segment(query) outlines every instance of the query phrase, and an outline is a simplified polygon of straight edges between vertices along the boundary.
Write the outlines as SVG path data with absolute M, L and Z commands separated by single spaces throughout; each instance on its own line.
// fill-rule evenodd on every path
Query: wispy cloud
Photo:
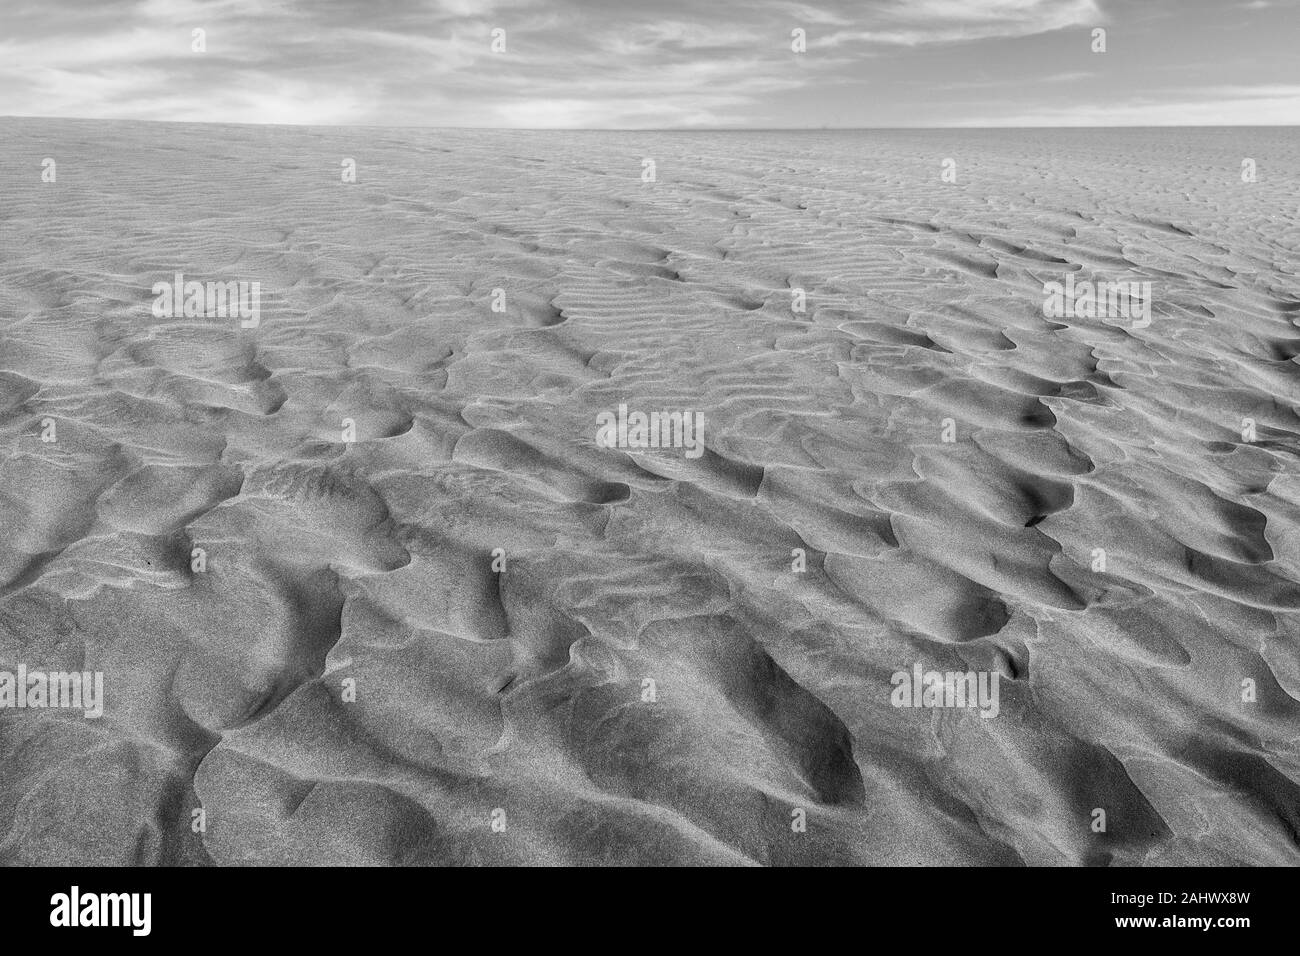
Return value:
M 0 43 L 0 113 L 210 121 L 523 126 L 889 125 L 1038 116 L 1058 123 L 1112 109 L 1115 115 L 1178 123 L 1190 115 L 1216 116 L 1232 103 L 1237 121 L 1282 121 L 1287 98 L 1201 89 L 1202 102 L 1150 88 L 1151 78 L 1184 67 L 1204 70 L 1204 41 L 1216 28 L 1212 0 L 720 0 L 662 0 L 653 7 L 599 0 L 141 0 L 6 0 L 6 33 Z M 1245 38 L 1258 46 L 1236 62 L 1234 82 L 1245 89 L 1278 84 L 1265 52 L 1283 47 L 1276 23 L 1293 11 L 1293 0 L 1248 0 L 1228 12 L 1260 24 Z M 1111 29 L 1115 53 L 1092 58 L 1089 31 L 1099 24 Z M 492 51 L 492 30 L 505 30 L 505 52 Z M 796 28 L 806 34 L 806 53 L 790 47 Z M 205 30 L 205 51 L 191 49 L 195 29 Z M 1199 16 L 1175 16 L 1191 4 Z

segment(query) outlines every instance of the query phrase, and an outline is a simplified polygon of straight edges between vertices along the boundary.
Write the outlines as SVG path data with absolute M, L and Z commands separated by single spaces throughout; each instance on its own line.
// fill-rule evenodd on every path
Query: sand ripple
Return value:
M 0 711 L 0 861 L 36 863 L 1295 863 L 1300 861 L 1300 416 L 1299 141 L 1295 130 L 754 134 L 564 134 L 231 127 L 4 120 L 0 181 L 0 666 L 103 670 L 109 703 L 100 721 L 61 711 Z M 262 324 L 151 315 L 151 285 L 174 274 L 261 281 Z M 1043 288 L 1067 275 L 1152 281 L 1150 326 L 1043 316 Z M 890 674 L 920 661 L 936 669 L 998 672 L 1001 714 L 892 708 Z M 704 453 L 597 447 L 595 416 L 619 406 L 704 413 Z M 1240 183 L 1241 156 L 1258 160 L 1260 182 Z M 42 157 L 58 159 L 58 183 L 39 182 Z M 357 159 L 358 183 L 339 182 L 341 158 Z M 945 157 L 958 161 L 958 184 L 940 182 Z M 656 159 L 658 182 L 641 183 L 642 158 Z

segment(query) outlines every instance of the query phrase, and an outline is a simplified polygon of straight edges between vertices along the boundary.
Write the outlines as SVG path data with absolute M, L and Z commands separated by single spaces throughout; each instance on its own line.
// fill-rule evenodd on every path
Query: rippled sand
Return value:
M 97 721 L 71 710 L 0 710 L 0 863 L 520 863 L 1203 864 L 1300 862 L 1300 417 L 1296 357 L 1300 352 L 1300 133 L 1296 129 L 662 134 L 267 128 L 0 119 L 0 668 L 103 671 L 108 702 Z M 1066 277 L 1151 281 L 1151 324 L 1043 316 L 1043 286 Z M 261 282 L 261 323 L 152 315 L 154 282 L 185 277 Z M 1000 675 L 1000 712 L 892 707 L 890 675 L 915 666 Z M 596 416 L 618 408 L 702 413 L 705 453 L 598 447 Z

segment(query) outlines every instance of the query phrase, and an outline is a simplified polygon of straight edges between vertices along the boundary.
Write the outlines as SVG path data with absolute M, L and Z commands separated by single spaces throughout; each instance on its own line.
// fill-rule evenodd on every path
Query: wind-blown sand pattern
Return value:
M 799 133 L 566 133 L 269 128 L 4 119 L 0 125 L 0 666 L 104 672 L 105 712 L 0 709 L 0 863 L 149 864 L 1216 864 L 1300 862 L 1300 421 L 1296 356 L 1300 354 L 1300 133 L 1296 129 Z M 595 417 L 618 407 L 698 410 L 706 419 L 704 455 L 598 447 Z M 1068 275 L 1152 282 L 1150 325 L 1043 316 L 1043 287 Z M 154 318 L 152 285 L 174 275 L 261 282 L 261 326 L 221 318 Z M 1000 712 L 892 707 L 891 673 L 923 667 L 1000 674 Z M 57 182 L 40 181 L 42 158 L 57 159 Z M 1258 162 L 1259 182 L 1241 181 L 1244 156 Z M 357 183 L 341 183 L 342 159 L 356 159 Z

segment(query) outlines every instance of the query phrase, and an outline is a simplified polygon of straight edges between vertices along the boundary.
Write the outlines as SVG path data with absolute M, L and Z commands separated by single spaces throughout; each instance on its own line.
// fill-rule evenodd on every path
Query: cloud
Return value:
M 1167 0 L 1071 0 L 714 0 L 659 0 L 653 8 L 630 0 L 164 0 L 5 0 L 7 32 L 0 42 L 0 114 L 252 122 L 544 126 L 819 125 L 845 113 L 863 125 L 896 123 L 899 109 L 913 122 L 944 122 L 945 94 L 957 87 L 985 101 L 962 103 L 962 116 L 1039 116 L 1067 123 L 1076 109 L 1043 90 L 1104 86 L 1108 77 L 1096 64 L 1048 52 L 1020 66 L 988 54 L 991 45 L 1013 39 L 1060 51 L 1051 36 L 1104 23 L 1127 26 L 1125 49 L 1142 49 L 1152 75 L 1171 68 L 1204 69 L 1200 53 L 1162 62 L 1170 43 L 1134 35 L 1153 8 L 1166 12 Z M 1173 116 L 1214 115 L 1216 106 L 1153 96 L 1132 108 L 1157 122 L 1162 101 Z M 1214 33 L 1214 20 L 1164 17 L 1162 29 Z M 1244 86 L 1274 78 L 1259 72 L 1268 58 L 1257 56 L 1234 74 Z M 1261 113 L 1278 116 L 1284 97 L 1244 97 Z M 1267 26 L 1270 14 L 1249 18 L 1264 23 L 1251 39 L 1265 49 L 1279 32 Z M 498 26 L 507 32 L 507 53 L 493 53 L 489 34 Z M 807 30 L 807 53 L 790 50 L 791 29 Z M 206 29 L 207 52 L 191 52 L 191 29 Z M 1148 67 L 1115 57 L 1106 66 Z
M 1004 37 L 1025 37 L 1075 26 L 1096 26 L 1106 19 L 1095 0 L 908 0 L 883 8 L 879 21 L 865 29 L 846 29 L 837 31 L 819 40 L 823 45 L 830 46 L 859 42 L 905 46 L 939 43 L 967 42 Z

